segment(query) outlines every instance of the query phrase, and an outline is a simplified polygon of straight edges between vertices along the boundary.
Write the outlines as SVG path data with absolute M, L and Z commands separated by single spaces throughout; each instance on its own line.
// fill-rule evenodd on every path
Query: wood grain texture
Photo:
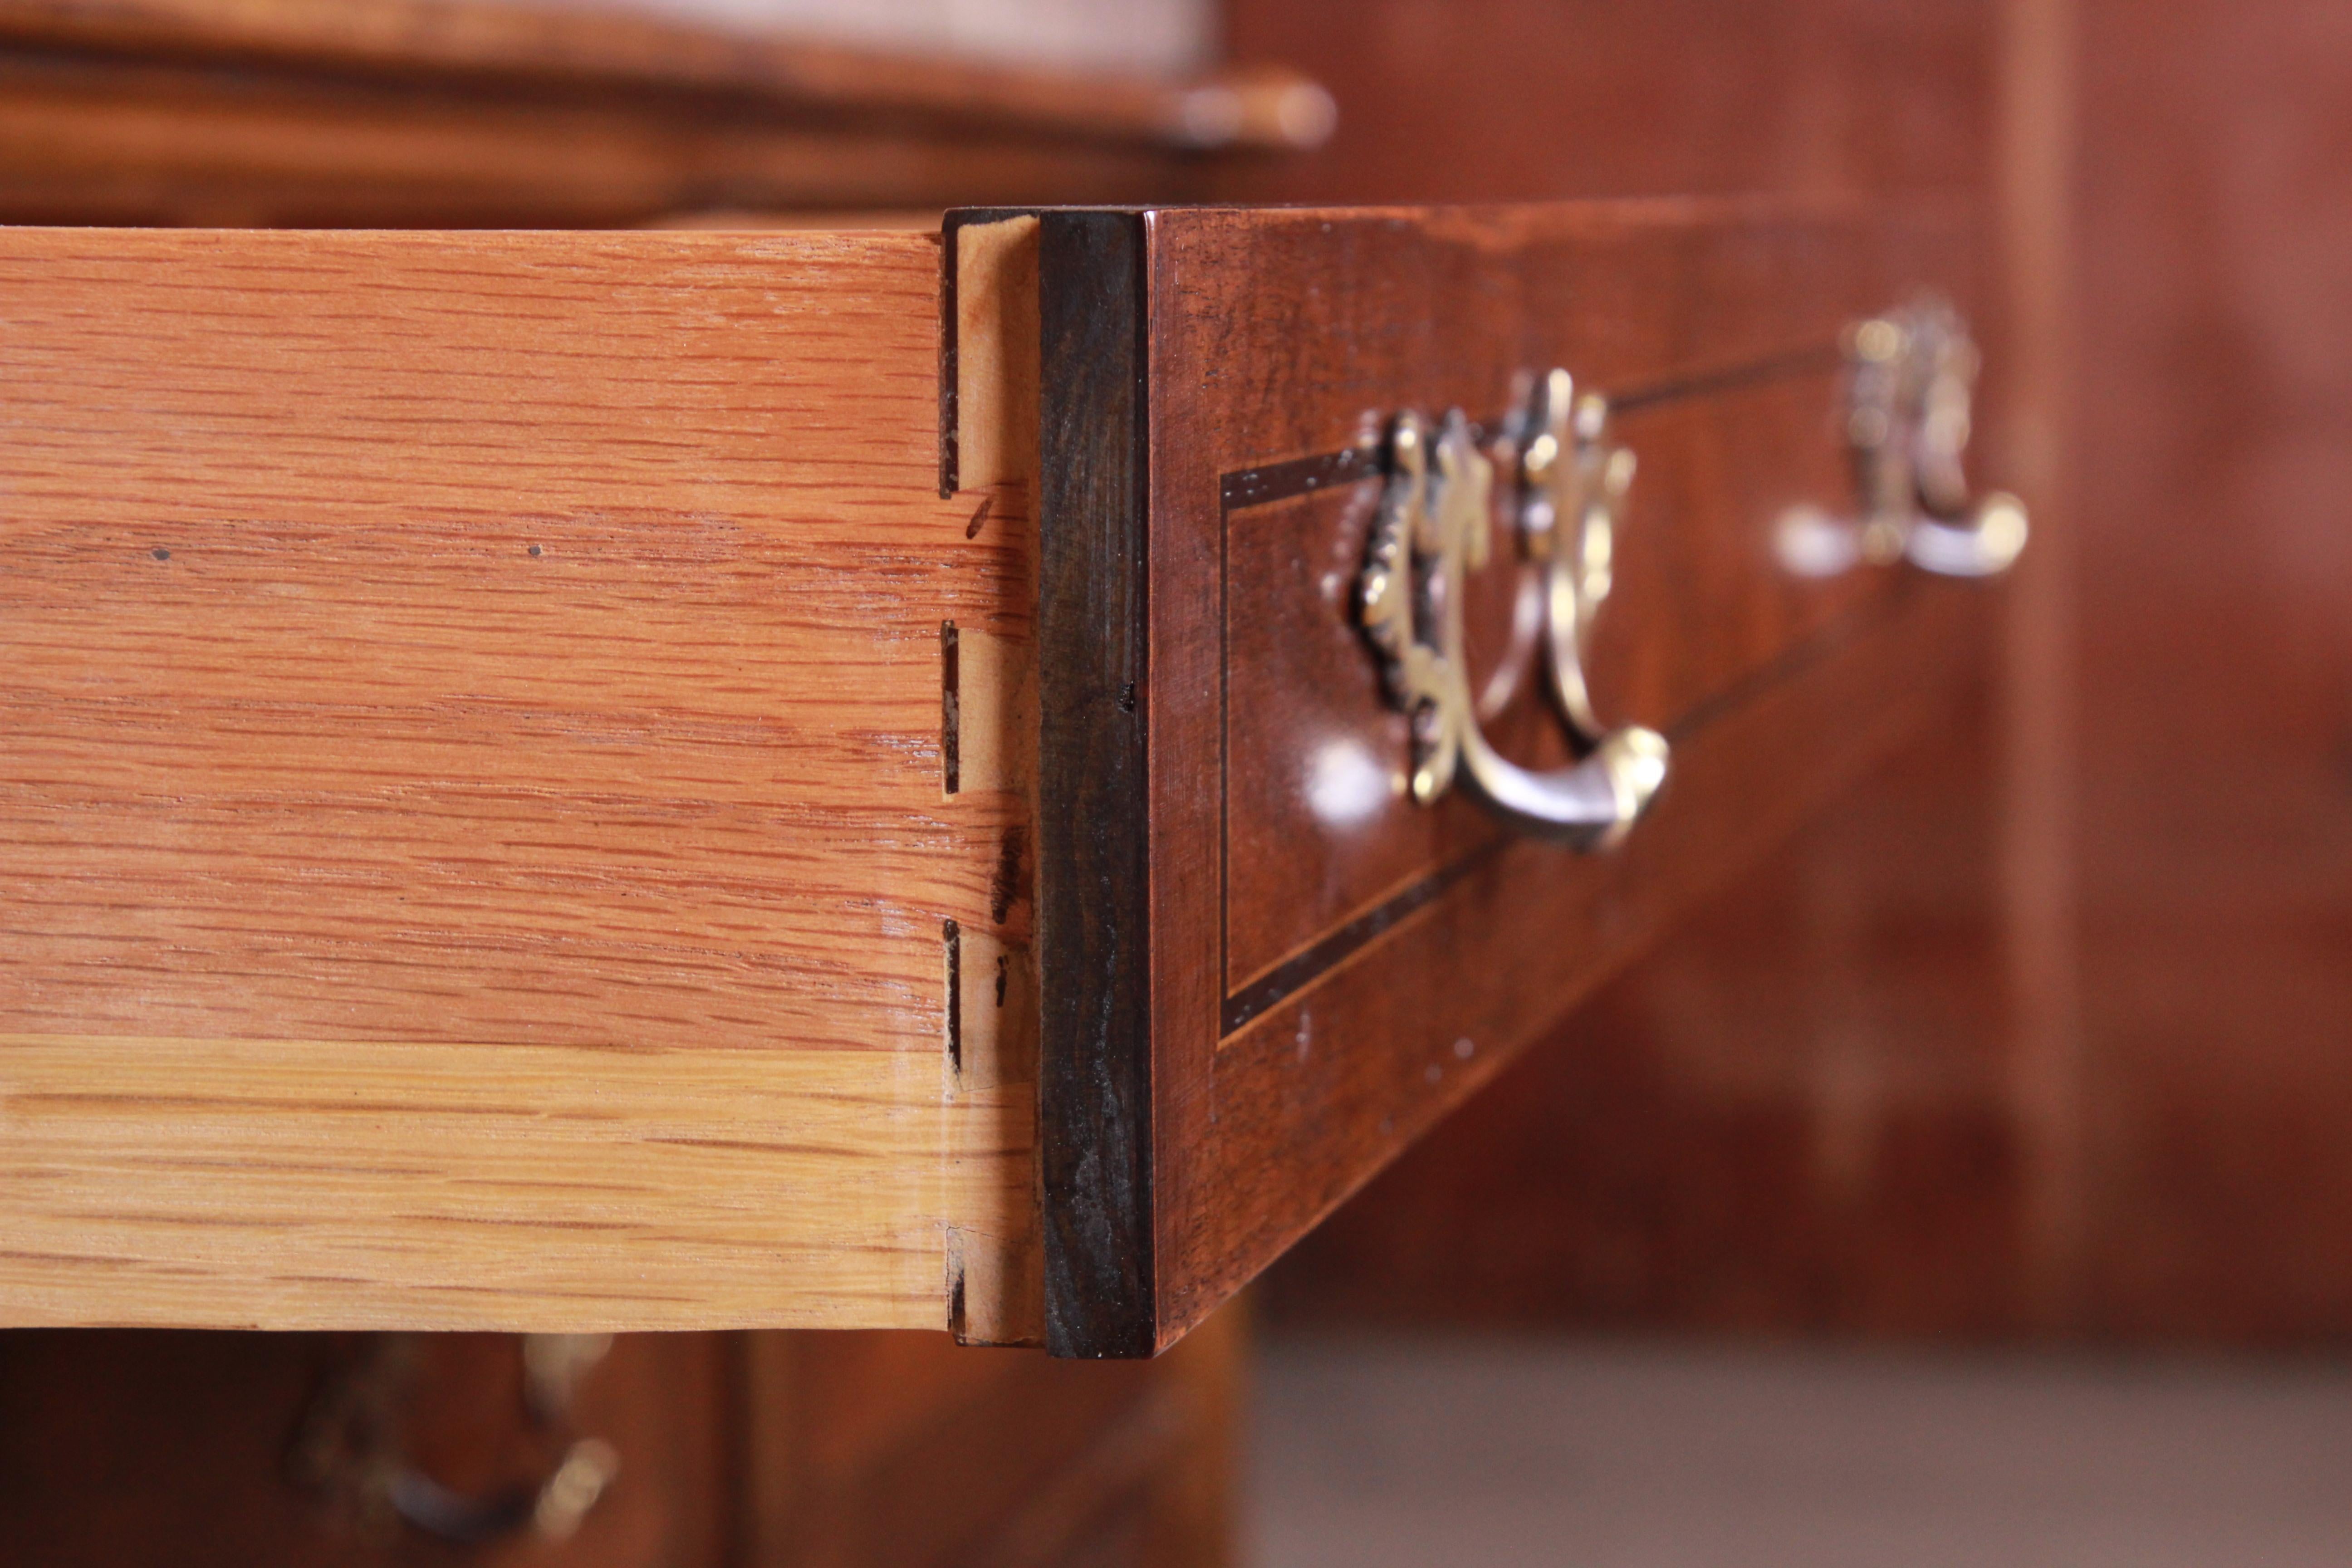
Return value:
M 2006 602 L 1979 619 L 1986 638 L 1973 668 L 1909 737 L 1773 852 L 1690 913 L 1285 1255 L 1252 1289 L 1276 1323 L 1433 1323 L 1526 1331 L 1884 1337 L 1972 1342 L 2021 1332 L 2019 1142 L 2010 1124 L 2002 1027 L 2011 1000 L 1997 984 L 1990 692 Z
M 1788 584 L 1769 556 L 1774 507 L 1818 486 L 1822 504 L 1844 501 L 1830 367 L 1844 324 L 1927 282 L 1969 294 L 1962 214 L 1926 207 L 1892 215 L 1835 205 L 1666 202 L 1496 209 L 1172 210 L 1134 215 L 1145 258 L 1150 402 L 1147 563 L 1129 568 L 1150 625 L 1138 702 L 1147 726 L 1148 823 L 1137 841 L 1131 806 L 1090 801 L 1055 773 L 1052 721 L 1061 660 L 1042 658 L 1048 723 L 1042 825 L 1068 817 L 1147 868 L 1073 879 L 1098 965 L 1058 969 L 1051 963 L 1056 857 L 1049 843 L 1043 900 L 1049 986 L 1040 1066 L 1047 1180 L 1047 1320 L 1077 1353 L 1128 1353 L 1170 1343 L 1724 874 L 1792 826 L 1802 807 L 1890 742 L 1938 661 L 1967 657 L 1942 608 L 1914 607 L 1892 574 L 1822 586 Z M 1559 363 L 1624 402 L 1626 436 L 1666 467 L 1644 476 L 1599 667 L 1614 717 L 1664 727 L 1684 752 L 1668 798 L 1626 855 L 1600 859 L 1503 839 L 1465 803 L 1373 805 L 1414 847 L 1351 894 L 1336 844 L 1354 827 L 1237 805 L 1226 782 L 1245 767 L 1241 792 L 1300 787 L 1322 746 L 1369 747 L 1375 768 L 1404 742 L 1366 654 L 1332 687 L 1307 646 L 1341 664 L 1361 516 L 1308 502 L 1253 540 L 1259 518 L 1231 504 L 1242 475 L 1341 455 L 1393 410 L 1498 412 L 1517 378 Z M 1259 907 L 1250 965 L 1337 941 L 1312 968 L 1238 1014 L 1220 976 L 1234 894 L 1314 915 L 1297 931 Z M 1061 529 L 1108 531 L 1128 503 L 1116 485 L 1040 521 L 1049 562 Z M 1052 356 L 1055 230 L 1108 219 L 1045 215 L 1048 451 L 1064 386 Z M 1097 671 L 1071 711 L 1087 743 L 1108 745 L 1110 683 Z M 1332 925 L 1403 881 L 1413 896 L 1356 932 Z M 1089 1273 L 1052 1264 L 1057 1233 L 1118 1266 Z M 1906 664 L 1890 663 L 1864 632 L 1892 615 Z M 1105 268 L 1097 317 L 1116 319 L 1116 270 Z M 1139 1249 L 1117 1238 L 1149 1229 L 1151 1256 L 1139 1288 Z M 1129 911 L 1116 889 L 1148 883 L 1148 910 Z M 1129 765 L 1071 773 L 1097 786 Z
M 1352 1303 L 1318 1286 L 1318 1312 L 1411 1310 L 1448 1317 L 1478 1294 L 1521 1305 L 1519 1326 L 1963 1336 L 2052 1331 L 2153 1344 L 2329 1346 L 2352 1321 L 2352 1166 L 2340 1131 L 2351 1111 L 2352 792 L 2344 787 L 2352 576 L 2344 551 L 2352 365 L 2339 264 L 2352 172 L 2340 119 L 2352 78 L 2340 12 L 2307 4 L 2040 0 L 1834 8 L 1807 26 L 1782 5 L 1730 15 L 1677 4 L 1618 11 L 1618 37 L 1595 38 L 1586 8 L 1415 0 L 1375 30 L 1336 27 L 1319 6 L 1244 5 L 1232 13 L 1236 47 L 1277 52 L 1382 114 L 1349 116 L 1327 157 L 1273 171 L 1254 198 L 1442 194 L 1458 178 L 1496 199 L 1825 177 L 1848 185 L 1984 190 L 2009 323 L 1983 312 L 1985 476 L 2031 500 L 2036 536 L 2011 584 L 1994 722 L 1938 721 L 1950 737 L 1906 763 L 1907 805 L 1835 818 L 1748 900 L 1752 916 L 1694 934 L 1490 1100 L 1519 1102 L 1449 1129 L 1349 1231 Z M 1746 929 L 1778 918 L 1800 927 L 1769 938 L 1796 972 L 1778 985 L 1748 983 L 1764 961 Z M 1501 47 L 1446 60 L 1413 40 L 1465 26 Z M 1458 1201 L 1487 1217 L 1484 1268 L 1467 1268 Z M 1837 133 L 1809 170 L 1805 124 Z
M 0 0 L 0 218 L 11 222 L 250 226 L 620 226 L 709 210 L 928 207 L 990 201 L 1186 199 L 1221 163 L 1298 141 L 1298 127 L 1328 127 L 1328 95 L 1293 73 L 1258 68 L 1177 80 L 920 59 L 821 47 L 646 16 L 473 0 Z
M 940 794 L 940 623 L 1025 641 L 1024 565 L 999 539 L 965 533 L 976 498 L 936 495 L 937 249 L 929 236 L 352 236 L 13 231 L 0 237 L 1 552 L 0 1012 L 0 1317 L 13 1322 L 549 1327 L 947 1323 L 957 1251 L 1016 1222 L 1029 1201 L 1029 1109 L 1019 1072 L 959 1081 L 946 1054 L 942 922 L 1018 943 L 1029 911 L 1005 848 L 1027 832 L 1026 799 L 1001 788 Z
M 2055 704 L 2074 761 L 2031 805 L 2059 814 L 2053 898 L 2077 950 L 2076 1035 L 2055 1031 L 2032 1070 L 2051 1164 L 2042 1202 L 2070 1328 L 2136 1340 L 2333 1346 L 2352 1324 L 2352 1254 L 2342 1244 L 2352 1197 L 2352 533 L 2343 523 L 2352 473 L 2352 327 L 2339 270 L 2352 205 L 2352 147 L 2339 132 L 2352 78 L 2342 13 L 2273 0 L 2242 8 L 2189 0 L 2145 8 L 2083 0 L 2075 37 L 2046 40 L 2078 96 L 2080 160 L 2068 170 L 2065 284 L 2052 285 L 2074 349 L 2021 441 L 2051 443 L 2076 531 L 2025 635 L 2067 664 L 2026 700 Z

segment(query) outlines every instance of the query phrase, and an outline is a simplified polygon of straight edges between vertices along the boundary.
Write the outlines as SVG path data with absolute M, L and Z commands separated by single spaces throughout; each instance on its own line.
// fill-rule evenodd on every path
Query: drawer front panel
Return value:
M 1028 905 L 1004 852 L 1027 832 L 1027 801 L 998 779 L 943 792 L 942 624 L 955 623 L 971 655 L 1025 646 L 1030 610 L 1017 500 L 968 532 L 978 498 L 937 492 L 939 252 L 931 236 L 330 235 L 8 230 L 0 242 L 0 1321 L 545 1327 L 946 1322 L 958 1230 L 1029 1206 L 1028 1086 L 961 1081 L 947 1062 L 944 923 L 968 932 L 975 967 L 1024 938 Z
M 1132 1353 L 1166 1343 L 1248 1278 L 1715 881 L 1759 850 L 1934 705 L 1978 638 L 1970 597 L 1893 566 L 1809 574 L 1781 563 L 1780 523 L 1795 508 L 1859 511 L 1844 429 L 1846 330 L 1924 288 L 1968 300 L 1969 232 L 1959 216 L 1654 202 L 1483 211 L 1199 211 L 1046 216 L 1042 642 L 1046 656 L 1040 953 L 1054 984 L 1042 1046 L 1050 1341 L 1077 1353 Z M 1586 669 L 1602 718 L 1660 731 L 1675 750 L 1661 803 L 1615 855 L 1526 840 L 1461 787 L 1424 805 L 1405 788 L 1416 751 L 1361 621 L 1368 543 L 1397 462 L 1381 446 L 1399 414 L 1463 415 L 1477 445 L 1507 455 L 1530 382 L 1559 366 L 1612 404 L 1611 438 L 1639 460 Z M 1488 513 L 1494 563 L 1466 589 L 1471 686 L 1496 696 L 1483 726 L 1500 752 L 1531 767 L 1564 765 L 1573 753 L 1512 626 L 1518 595 L 1507 506 Z M 1084 374 L 1144 391 L 1139 409 L 1061 396 Z
M 1387 697 L 1356 616 L 1355 593 L 1381 486 L 1377 475 L 1283 496 L 1255 472 L 1222 478 L 1223 584 L 1223 1012 L 1229 1030 L 1262 1008 L 1269 980 L 1337 930 L 1411 892 L 1432 868 L 1454 864 L 1508 830 L 1457 793 L 1425 809 L 1392 787 L 1411 768 L 1410 722 Z M 1588 671 L 1600 713 L 1669 731 L 1873 596 L 1884 584 L 1864 572 L 1807 579 L 1781 570 L 1773 557 L 1774 521 L 1793 507 L 1838 498 L 1848 483 L 1842 451 L 1825 431 L 1839 395 L 1838 377 L 1811 356 L 1769 366 L 1767 375 L 1725 390 L 1681 395 L 1674 386 L 1618 416 L 1614 436 L 1639 458 L 1639 477 L 1616 542 L 1613 591 L 1599 621 Z M 1496 701 L 1484 727 L 1507 755 L 1545 768 L 1571 759 L 1518 614 L 1520 592 L 1539 592 L 1532 563 L 1520 564 L 1507 529 L 1495 528 L 1493 566 L 1472 583 L 1473 688 Z

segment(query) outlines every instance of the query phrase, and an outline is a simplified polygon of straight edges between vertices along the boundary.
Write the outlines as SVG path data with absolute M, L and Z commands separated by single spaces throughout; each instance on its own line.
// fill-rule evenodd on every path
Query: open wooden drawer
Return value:
M 0 1323 L 530 1329 L 909 1325 L 1083 1354 L 1150 1353 L 1203 1316 L 1664 922 L 1935 706 L 1974 645 L 1973 595 L 1897 563 L 1932 469 L 1850 458 L 1848 400 L 1891 360 L 1849 328 L 1928 286 L 1968 302 L 1968 231 L 1945 216 L 1670 203 L 1488 210 L 969 213 L 934 234 L 379 234 L 0 230 Z M 1591 479 L 1621 445 L 1641 466 L 1613 506 L 1613 593 L 1576 648 L 1599 716 L 1654 727 L 1673 747 L 1656 804 L 1612 852 L 1514 831 L 1463 786 L 1415 800 L 1416 742 L 1364 626 L 1369 539 L 1405 501 L 1396 430 L 1417 411 L 1433 461 L 1492 463 L 1489 566 L 1457 596 L 1496 753 L 1557 775 L 1576 763 L 1528 640 L 1529 497 L 1517 477 L 1548 419 Z M 1555 366 L 1612 400 L 1606 431 L 1561 423 Z

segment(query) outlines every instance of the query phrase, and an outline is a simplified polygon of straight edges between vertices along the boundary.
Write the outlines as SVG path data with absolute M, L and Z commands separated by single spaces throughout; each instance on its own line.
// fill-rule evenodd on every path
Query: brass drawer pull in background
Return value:
M 1594 396 L 1577 400 L 1568 374 L 1556 370 L 1538 385 L 1519 460 L 1514 508 L 1522 546 L 1541 572 L 1545 629 L 1538 647 L 1563 722 L 1586 755 L 1573 765 L 1544 773 L 1522 767 L 1496 752 L 1479 726 L 1466 658 L 1464 583 L 1489 556 L 1495 462 L 1479 450 L 1459 409 L 1449 413 L 1434 434 L 1418 414 L 1398 416 L 1388 443 L 1388 474 L 1358 591 L 1362 626 L 1381 658 L 1391 701 L 1412 720 L 1412 795 L 1421 805 L 1433 804 L 1461 775 L 1471 793 L 1508 821 L 1528 831 L 1599 849 L 1621 840 L 1653 799 L 1666 775 L 1669 751 L 1664 737 L 1639 726 L 1606 731 L 1594 714 L 1581 667 L 1592 620 L 1609 590 L 1614 528 L 1633 472 L 1632 455 L 1607 444 L 1605 403 Z
M 2011 566 L 2028 541 L 2026 508 L 2016 497 L 1998 490 L 1972 499 L 1962 462 L 1971 432 L 1973 387 L 1980 358 L 1962 319 L 1948 302 L 1931 296 L 1858 324 L 1846 332 L 1845 430 L 1863 511 L 1859 521 L 1839 520 L 1813 507 L 1795 507 L 1780 520 L 1778 543 L 1782 563 L 1801 576 L 1832 576 L 1861 562 L 1882 565 L 1903 562 L 1938 575 L 1971 578 L 1996 576 Z
M 404 1413 L 419 1374 L 420 1335 L 392 1333 L 373 1336 L 358 1358 L 326 1381 L 310 1404 L 289 1460 L 295 1481 L 333 1503 L 362 1537 L 385 1538 L 395 1521 L 426 1535 L 463 1546 L 479 1547 L 528 1536 L 551 1543 L 569 1539 L 604 1494 L 619 1471 L 619 1457 L 610 1443 L 573 1432 L 573 1408 L 579 1386 L 611 1349 L 610 1334 L 544 1333 L 515 1337 L 522 1363 L 522 1403 L 533 1447 L 551 1451 L 538 1479 L 478 1494 L 447 1488 L 408 1458 Z

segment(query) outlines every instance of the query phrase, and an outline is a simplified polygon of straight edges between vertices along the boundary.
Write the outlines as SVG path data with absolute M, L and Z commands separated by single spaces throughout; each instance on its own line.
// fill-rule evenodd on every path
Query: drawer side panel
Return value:
M 12 230 L 0 235 L 0 1321 L 633 1328 L 811 1323 L 943 1326 L 963 1195 L 992 1215 L 1028 1182 L 1030 1112 L 1015 1085 L 964 1089 L 947 1062 L 946 925 L 1024 948 L 1026 804 L 1018 787 L 942 788 L 942 625 L 995 650 L 1028 643 L 1024 508 L 937 493 L 940 251 L 929 235 L 405 235 Z

